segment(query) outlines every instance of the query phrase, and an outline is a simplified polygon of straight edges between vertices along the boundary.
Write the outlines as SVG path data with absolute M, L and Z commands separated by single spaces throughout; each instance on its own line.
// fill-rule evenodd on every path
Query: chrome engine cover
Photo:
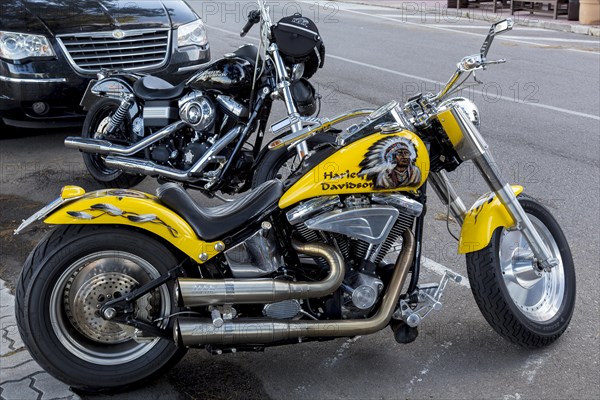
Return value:
M 350 296 L 352 304 L 357 308 L 361 310 L 369 310 L 374 306 L 383 290 L 384 284 L 378 277 L 354 271 L 350 271 L 347 275 L 344 281 L 344 291 Z
M 400 194 L 377 193 L 371 196 L 371 200 L 375 203 L 389 205 L 396 207 L 399 211 L 408 215 L 415 217 L 420 216 L 423 210 L 423 204 L 404 195 Z
M 277 249 L 274 231 L 261 229 L 244 241 L 224 252 L 225 257 L 233 275 L 236 278 L 251 278 L 265 276 L 275 271 L 283 265 L 283 259 Z
M 193 91 L 179 100 L 179 117 L 186 123 L 198 131 L 205 130 L 211 128 L 215 120 L 215 107 L 211 99 L 202 92 L 200 91 Z
M 324 213 L 305 221 L 306 227 L 310 229 L 342 234 L 351 237 L 373 244 L 378 244 L 384 241 L 388 235 L 398 217 L 399 212 L 396 207 L 384 205 L 378 205 L 352 209 L 336 210 Z

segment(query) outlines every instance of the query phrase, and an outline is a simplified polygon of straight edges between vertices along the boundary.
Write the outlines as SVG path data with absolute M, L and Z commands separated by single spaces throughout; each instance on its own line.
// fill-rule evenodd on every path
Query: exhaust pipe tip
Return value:
M 175 282 L 175 286 L 174 291 L 175 301 L 178 307 L 184 307 L 183 297 L 182 296 L 180 284 L 178 279 Z
M 183 341 L 179 324 L 179 321 L 180 320 L 176 319 L 173 326 L 173 340 L 176 346 L 179 347 L 183 347 Z

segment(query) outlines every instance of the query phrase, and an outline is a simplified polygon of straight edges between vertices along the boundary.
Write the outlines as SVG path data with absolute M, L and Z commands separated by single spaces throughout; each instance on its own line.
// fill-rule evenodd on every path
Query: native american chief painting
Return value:
M 409 138 L 395 136 L 382 139 L 374 143 L 369 149 L 365 155 L 365 159 L 358 165 L 361 167 L 359 174 L 373 181 L 375 188 L 380 189 L 390 189 L 417 185 L 421 179 L 421 171 L 415 164 L 417 156 L 416 148 Z

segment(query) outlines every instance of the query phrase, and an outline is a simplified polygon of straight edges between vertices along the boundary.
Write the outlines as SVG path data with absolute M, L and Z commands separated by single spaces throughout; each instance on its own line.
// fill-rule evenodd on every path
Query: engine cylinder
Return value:
M 179 115 L 182 121 L 193 127 L 197 131 L 210 129 L 215 121 L 215 107 L 211 99 L 199 91 L 195 91 L 179 99 Z

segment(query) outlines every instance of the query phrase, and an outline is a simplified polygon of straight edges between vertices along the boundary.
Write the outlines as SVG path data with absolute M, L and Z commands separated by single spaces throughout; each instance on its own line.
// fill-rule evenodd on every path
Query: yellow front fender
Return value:
M 156 197 L 139 191 L 115 189 L 101 190 L 84 194 L 83 189 L 75 187 L 66 187 L 63 191 L 62 198 L 68 201 L 70 194 L 77 195 L 77 199 L 71 200 L 47 216 L 44 221 L 47 224 L 59 225 L 70 224 L 100 224 L 125 225 L 134 227 L 147 231 L 164 239 L 199 263 L 203 263 L 224 250 L 225 246 L 223 242 L 206 242 L 200 239 L 186 221 L 179 215 L 162 205 Z
M 478 199 L 467 213 L 464 220 L 461 231 L 458 249 L 458 254 L 464 254 L 480 250 L 487 246 L 491 239 L 493 232 L 499 227 L 509 228 L 515 225 L 514 221 L 500 201 L 494 193 L 487 193 Z M 511 185 L 513 192 L 517 195 L 523 191 L 523 186 Z

